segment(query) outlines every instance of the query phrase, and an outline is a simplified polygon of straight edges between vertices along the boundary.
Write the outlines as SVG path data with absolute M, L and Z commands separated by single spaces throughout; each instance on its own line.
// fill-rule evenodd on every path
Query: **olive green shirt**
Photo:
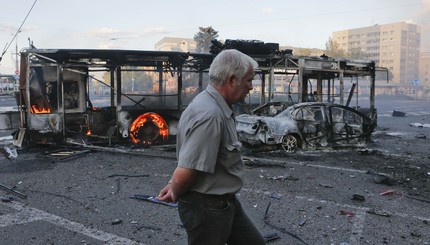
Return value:
M 196 191 L 201 193 L 222 195 L 228 193 L 236 193 L 243 187 L 243 175 L 244 167 L 241 156 L 241 151 L 242 145 L 238 139 L 233 112 L 224 99 L 214 87 L 209 84 L 206 90 L 197 95 L 183 113 L 179 121 L 177 139 L 177 150 L 178 166 L 183 168 L 194 169 L 200 171 L 197 178 L 196 182 L 191 186 L 190 191 Z

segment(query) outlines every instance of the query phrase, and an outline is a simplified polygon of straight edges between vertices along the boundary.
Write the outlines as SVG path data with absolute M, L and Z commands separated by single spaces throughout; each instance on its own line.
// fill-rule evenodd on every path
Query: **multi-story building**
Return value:
M 401 84 L 410 84 L 414 81 L 419 79 L 419 70 L 420 39 L 421 29 L 418 25 L 402 22 L 379 25 L 333 32 L 332 40 L 338 44 L 340 48 L 350 53 L 358 52 L 363 54 L 366 58 L 375 62 L 378 67 L 386 67 L 390 72 L 390 81 Z
M 191 38 L 185 38 L 169 37 L 165 37 L 155 44 L 155 50 L 162 51 L 169 51 L 188 52 L 194 52 L 196 48 L 196 42 Z
M 425 87 L 430 88 L 430 52 L 424 52 L 420 54 L 420 59 L 419 78 L 420 84 Z

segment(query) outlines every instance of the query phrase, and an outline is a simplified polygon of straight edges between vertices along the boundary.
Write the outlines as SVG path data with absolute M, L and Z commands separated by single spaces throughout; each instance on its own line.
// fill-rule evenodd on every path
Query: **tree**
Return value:
M 194 36 L 194 42 L 195 40 L 197 44 L 196 47 L 196 52 L 199 53 L 209 53 L 211 45 L 211 41 L 218 38 L 218 31 L 216 31 L 210 26 L 205 28 L 203 27 L 199 27 L 199 32 L 197 32 Z
M 293 51 L 296 55 L 303 56 L 310 56 L 312 52 L 311 53 L 311 49 L 307 48 L 301 48 L 297 49 Z
M 353 48 L 351 49 L 350 49 L 347 55 L 348 58 L 355 59 L 367 59 L 367 54 L 360 49 L 362 48 Z
M 336 41 L 333 41 L 331 37 L 329 37 L 329 40 L 325 43 L 326 51 L 326 55 L 330 57 L 335 58 L 346 57 L 346 55 L 345 50 L 341 49 Z

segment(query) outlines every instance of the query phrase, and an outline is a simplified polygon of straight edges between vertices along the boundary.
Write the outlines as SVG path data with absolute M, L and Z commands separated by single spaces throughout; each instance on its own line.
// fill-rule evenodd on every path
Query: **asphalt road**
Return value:
M 238 196 L 248 214 L 263 234 L 277 233 L 280 237 L 268 244 L 304 244 L 290 234 L 296 235 L 308 244 L 430 244 L 430 192 L 429 143 L 430 129 L 410 127 L 411 122 L 429 123 L 430 110 L 425 107 L 425 103 L 405 101 L 403 107 L 389 101 L 379 107 L 379 126 L 373 137 L 374 141 L 364 150 L 302 152 L 292 155 L 286 155 L 281 152 L 259 153 L 245 151 L 246 175 L 246 184 Z M 26 195 L 25 199 L 16 194 L 0 189 L 0 194 L 5 200 L 0 203 L 0 244 L 186 244 L 186 233 L 182 227 L 175 207 L 132 199 L 129 195 L 138 194 L 156 195 L 168 180 L 176 164 L 173 146 L 147 149 L 128 149 L 116 147 L 126 153 L 118 153 L 88 148 L 76 148 L 69 146 L 61 151 L 68 157 L 55 155 L 53 147 L 40 147 L 28 146 L 18 150 L 18 157 L 12 161 L 0 156 L 0 184 Z M 407 117 L 393 117 L 389 114 L 394 109 L 405 111 Z M 426 135 L 424 139 L 415 136 Z

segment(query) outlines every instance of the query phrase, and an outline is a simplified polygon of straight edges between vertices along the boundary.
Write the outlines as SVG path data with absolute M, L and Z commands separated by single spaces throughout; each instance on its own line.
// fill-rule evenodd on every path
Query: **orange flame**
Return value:
M 87 136 L 92 135 L 92 133 L 90 129 L 89 127 L 86 133 L 86 135 L 89 135 Z
M 47 113 L 51 113 L 51 109 L 49 108 L 39 108 L 35 106 L 37 105 L 32 105 L 30 111 L 32 112 L 30 113 L 38 114 Z
M 140 142 L 145 145 L 149 145 L 155 143 L 157 143 L 153 141 L 162 140 L 166 140 L 168 137 L 168 128 L 167 124 L 163 118 L 159 115 L 155 113 L 153 113 L 149 112 L 139 116 L 133 123 L 130 129 L 130 137 L 132 142 L 136 144 Z M 154 124 L 158 127 L 158 131 L 157 133 L 158 137 L 152 141 L 148 141 L 139 139 L 139 131 L 141 127 L 146 126 L 144 125 L 148 123 L 152 123 Z

